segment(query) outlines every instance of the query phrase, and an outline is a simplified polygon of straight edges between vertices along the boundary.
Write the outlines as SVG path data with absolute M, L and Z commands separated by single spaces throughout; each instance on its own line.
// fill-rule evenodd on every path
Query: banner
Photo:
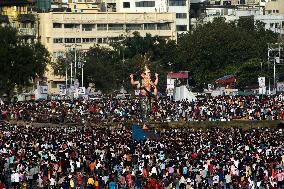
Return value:
M 169 79 L 168 77 L 167 82 L 167 89 L 166 90 L 167 96 L 173 96 L 175 85 L 174 87 L 175 81 L 175 79 Z
M 40 94 L 47 94 L 48 92 L 48 86 L 39 86 L 40 92 Z
M 279 92 L 283 92 L 284 90 L 284 82 L 277 82 L 277 91 Z
M 60 84 L 59 87 L 59 91 L 60 95 L 66 95 L 66 88 L 64 84 Z
M 79 83 L 78 79 L 75 79 L 74 84 L 75 89 L 78 89 L 79 87 Z
M 70 86 L 69 91 L 70 94 L 74 94 L 75 92 L 75 87 L 74 86 Z
M 258 78 L 259 88 L 265 87 L 266 86 L 265 83 L 265 77 L 260 77 Z
M 172 79 L 177 79 L 177 78 L 181 79 L 185 79 L 189 77 L 188 74 L 188 72 L 175 72 L 177 73 L 172 72 L 167 74 L 167 78 Z
M 80 95 L 85 95 L 86 91 L 85 87 L 80 87 L 77 89 L 77 93 Z

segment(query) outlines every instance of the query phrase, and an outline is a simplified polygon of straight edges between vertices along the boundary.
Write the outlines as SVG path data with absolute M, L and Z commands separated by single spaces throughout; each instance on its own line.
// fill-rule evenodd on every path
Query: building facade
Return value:
M 146 12 L 148 13 L 153 12 L 166 12 L 175 13 L 176 17 L 176 29 L 178 33 L 182 33 L 188 31 L 189 29 L 189 16 L 190 4 L 190 0 L 137 0 L 134 1 L 130 0 L 117 0 L 115 1 L 116 5 L 116 11 L 119 12 L 141 12 L 139 13 Z M 110 0 L 106 0 L 107 4 L 114 4 Z
M 284 12 L 284 0 L 270 0 L 266 3 L 265 8 L 265 14 L 275 14 L 280 15 L 282 14 L 283 16 Z
M 95 44 L 108 45 L 111 41 L 116 40 L 122 35 L 131 35 L 134 31 L 138 31 L 143 37 L 148 33 L 152 35 L 157 35 L 169 39 L 176 39 L 176 15 L 173 13 L 121 13 L 115 12 L 105 13 L 101 12 L 95 13 L 69 13 L 67 12 L 63 13 L 51 12 L 49 13 L 39 13 L 39 33 L 41 41 L 49 51 L 51 53 L 54 60 L 60 56 L 64 56 L 65 52 L 71 47 L 83 50 L 87 50 Z M 59 84 L 65 84 L 65 77 L 58 77 L 53 75 L 53 71 L 49 68 L 49 72 L 45 74 L 48 79 L 49 94 L 59 94 Z
M 19 36 L 22 41 L 26 43 L 30 43 L 35 41 L 37 37 L 37 17 L 28 9 L 31 7 L 31 3 L 29 1 L 25 0 L 20 1 L 2 0 L 4 1 L 0 1 L 0 23 L 2 26 L 5 25 L 9 25 L 17 29 L 18 31 Z

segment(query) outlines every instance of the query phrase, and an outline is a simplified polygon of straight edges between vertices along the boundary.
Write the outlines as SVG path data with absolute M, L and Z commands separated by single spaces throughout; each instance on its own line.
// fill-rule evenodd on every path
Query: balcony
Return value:
M 36 30 L 33 28 L 19 28 L 18 30 L 18 34 L 21 36 L 36 36 Z
M 32 14 L 19 14 L 18 17 L 18 21 L 22 23 L 31 22 L 35 22 L 35 16 Z
M 7 15 L 0 15 L 0 23 L 4 23 L 8 24 L 9 23 L 9 19 Z

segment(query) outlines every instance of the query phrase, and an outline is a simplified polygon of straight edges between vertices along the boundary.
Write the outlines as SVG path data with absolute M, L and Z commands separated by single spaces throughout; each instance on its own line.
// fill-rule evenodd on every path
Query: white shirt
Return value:
M 218 185 L 219 181 L 219 176 L 217 175 L 216 174 L 213 178 L 213 183 L 217 183 Z
M 12 173 L 11 176 L 11 181 L 12 183 L 15 182 L 15 173 Z
M 55 186 L 56 182 L 54 178 L 51 178 L 50 180 L 50 184 L 51 186 Z
M 20 182 L 20 174 L 16 172 L 14 175 L 14 182 Z
M 151 174 L 156 174 L 157 176 L 157 171 L 156 167 L 153 167 L 151 171 Z

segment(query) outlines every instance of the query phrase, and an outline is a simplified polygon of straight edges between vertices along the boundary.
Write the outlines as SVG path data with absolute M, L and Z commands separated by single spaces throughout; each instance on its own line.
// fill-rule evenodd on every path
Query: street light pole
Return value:
M 275 62 L 276 64 L 276 59 L 274 58 L 273 72 L 274 82 L 273 92 L 276 92 L 276 66 Z
M 75 43 L 74 52 L 75 53 L 74 60 L 74 80 L 76 80 L 77 66 L 77 54 L 76 49 L 76 45 Z
M 83 71 L 84 73 L 84 68 L 83 68 L 86 61 L 85 59 L 83 62 L 82 60 L 81 67 L 81 80 L 82 86 L 83 88 L 84 84 L 83 81 L 84 83 L 83 76 L 84 78 L 84 74 Z
M 67 67 L 66 65 L 65 72 L 65 89 L 67 89 L 68 79 L 68 74 Z
M 71 60 L 71 66 L 70 64 L 71 71 L 70 75 L 71 73 L 70 78 L 71 76 L 70 81 L 70 87 L 73 83 L 73 60 Z

